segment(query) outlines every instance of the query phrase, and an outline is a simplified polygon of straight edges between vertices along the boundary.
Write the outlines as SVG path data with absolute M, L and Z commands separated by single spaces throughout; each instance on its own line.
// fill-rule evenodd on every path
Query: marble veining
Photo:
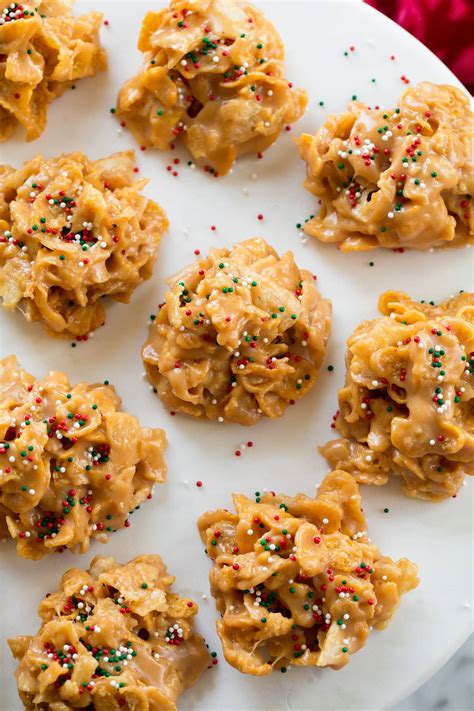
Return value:
M 474 707 L 474 636 L 471 636 L 460 649 L 447 663 L 441 670 L 413 694 L 404 701 L 394 707 L 392 711 L 472 711 Z

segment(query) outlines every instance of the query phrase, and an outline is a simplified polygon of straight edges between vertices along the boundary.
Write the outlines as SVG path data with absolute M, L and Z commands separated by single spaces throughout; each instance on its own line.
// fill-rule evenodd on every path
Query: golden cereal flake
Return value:
M 460 246 L 474 243 L 474 216 L 471 197 L 474 191 L 474 166 L 471 159 L 471 141 L 473 134 L 473 117 L 468 96 L 456 87 L 423 82 L 404 91 L 395 109 L 373 109 L 355 100 L 350 103 L 345 113 L 330 116 L 314 136 L 303 134 L 298 141 L 300 155 L 307 164 L 306 189 L 318 198 L 321 204 L 319 214 L 304 224 L 304 232 L 324 242 L 337 243 L 342 251 L 360 251 L 377 247 L 427 250 L 435 247 Z
M 142 428 L 136 418 L 119 410 L 121 402 L 113 387 L 107 383 L 90 385 L 83 383 L 72 386 L 64 373 L 52 370 L 43 380 L 38 380 L 21 368 L 13 355 L 0 361 L 0 535 L 11 537 L 16 543 L 18 555 L 36 560 L 46 554 L 67 548 L 87 552 L 91 537 L 106 543 L 110 532 L 129 525 L 128 514 L 151 496 L 155 483 L 165 481 L 166 467 L 163 456 L 166 445 L 165 433 L 159 429 Z
M 68 711 L 75 708 L 109 711 L 121 708 L 149 711 L 176 711 L 177 698 L 187 688 L 195 684 L 205 668 L 212 662 L 203 639 L 194 629 L 194 617 L 198 611 L 198 604 L 171 591 L 174 580 L 158 555 L 142 555 L 121 566 L 111 557 L 95 556 L 88 571 L 72 568 L 63 575 L 59 591 L 45 597 L 38 610 L 42 623 L 36 635 L 16 637 L 7 641 L 19 665 L 15 673 L 20 697 L 26 710 L 50 709 L 56 711 Z
M 346 384 L 339 392 L 339 412 L 334 424 L 344 438 L 328 442 L 321 450 L 332 467 L 344 469 L 353 474 L 359 483 L 385 484 L 391 474 L 403 477 L 402 491 L 408 496 L 433 501 L 439 501 L 455 495 L 461 487 L 465 475 L 474 475 L 474 294 L 462 293 L 439 304 L 414 302 L 403 292 L 389 291 L 380 296 L 379 307 L 383 317 L 375 320 L 362 322 L 348 340 Z
M 102 12 L 91 12 L 74 18 L 71 13 L 74 0 L 39 0 L 17 3 L 10 0 L 0 0 L 0 141 L 6 140 L 18 125 L 23 126 L 28 141 L 38 138 L 46 128 L 48 104 L 72 85 L 75 80 L 94 75 L 107 68 L 106 51 L 100 45 L 99 33 L 103 18 Z
M 149 12 L 144 19 L 138 45 L 143 55 L 143 64 L 138 74 L 124 84 L 118 96 L 117 113 L 132 131 L 140 144 L 164 150 L 178 137 L 184 142 L 196 162 L 221 173 L 227 173 L 238 156 L 263 151 L 276 140 L 286 124 L 299 120 L 307 105 L 306 91 L 293 89 L 285 77 L 284 46 L 274 27 L 261 12 L 248 3 L 231 0 L 173 0 L 164 10 Z
M 69 338 L 86 336 L 105 322 L 105 311 L 101 297 L 108 296 L 114 300 L 127 303 L 136 287 L 151 276 L 161 237 L 168 227 L 167 215 L 156 203 L 140 194 L 147 180 L 135 180 L 134 151 L 126 151 L 92 162 L 82 153 L 65 154 L 47 161 L 40 155 L 27 162 L 18 171 L 9 166 L 0 166 L 0 296 L 6 309 L 18 308 L 29 321 L 41 320 L 50 335 Z
M 157 393 L 168 408 L 196 416 L 251 425 L 263 415 L 273 418 L 281 416 L 288 405 L 303 397 L 314 385 L 324 356 L 330 328 L 331 306 L 329 301 L 321 298 L 311 272 L 298 268 L 290 251 L 280 258 L 274 249 L 263 240 L 255 238 L 239 243 L 231 249 L 211 249 L 208 257 L 199 259 L 168 280 L 169 289 L 164 303 L 150 329 L 142 354 L 147 374 Z
M 362 648 L 372 627 L 383 629 L 388 625 L 402 595 L 418 586 L 417 567 L 405 558 L 395 561 L 382 555 L 368 537 L 357 483 L 347 472 L 333 471 L 324 478 L 314 499 L 301 493 L 293 497 L 257 492 L 255 503 L 242 495 L 234 495 L 235 514 L 225 510 L 209 511 L 199 518 L 198 527 L 208 554 L 215 562 L 210 574 L 211 590 L 221 617 L 216 624 L 226 661 L 242 672 L 259 676 L 269 674 L 275 669 L 286 671 L 290 665 L 340 668 L 349 662 L 350 655 Z

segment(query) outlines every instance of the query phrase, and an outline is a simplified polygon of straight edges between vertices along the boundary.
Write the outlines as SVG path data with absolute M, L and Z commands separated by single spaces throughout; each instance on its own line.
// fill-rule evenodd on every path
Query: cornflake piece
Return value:
M 350 103 L 345 113 L 330 116 L 314 136 L 303 134 L 298 141 L 300 155 L 307 164 L 306 189 L 317 197 L 321 204 L 319 214 L 305 223 L 303 231 L 323 242 L 339 243 L 341 251 L 360 251 L 377 247 L 428 250 L 434 247 L 460 246 L 474 243 L 474 214 L 471 197 L 474 192 L 474 166 L 471 160 L 471 138 L 473 134 L 473 117 L 468 96 L 456 87 L 423 82 L 403 92 L 396 108 L 386 110 L 370 107 L 356 101 Z
M 90 385 L 82 382 L 72 387 L 64 373 L 52 370 L 41 382 L 20 367 L 15 356 L 0 360 L 0 537 L 8 536 L 15 540 L 18 554 L 25 558 L 38 559 L 49 553 L 67 548 L 87 552 L 91 538 L 107 543 L 109 533 L 129 524 L 127 515 L 152 495 L 153 485 L 166 479 L 166 469 L 163 456 L 166 445 L 165 433 L 159 429 L 142 428 L 136 418 L 119 410 L 121 402 L 113 387 L 107 383 Z
M 123 86 L 118 96 L 117 116 L 127 124 L 140 144 L 164 150 L 178 137 L 182 139 L 196 162 L 212 172 L 227 173 L 238 156 L 249 153 L 257 154 L 269 147 L 278 137 L 285 125 L 298 120 L 306 108 L 307 96 L 305 91 L 293 89 L 285 77 L 284 47 L 275 29 L 262 13 L 249 4 L 226 0 L 173 0 L 163 11 L 149 12 L 144 19 L 138 46 L 144 56 L 141 71 Z
M 19 3 L 2 0 L 0 7 L 0 141 L 7 139 L 19 124 L 25 129 L 28 142 L 38 138 L 46 127 L 48 104 L 79 79 L 93 75 L 107 68 L 106 52 L 100 45 L 99 33 L 103 18 L 102 12 L 90 12 L 79 17 L 72 17 L 71 10 L 74 0 L 37 0 Z
M 194 617 L 199 610 L 196 603 L 170 591 L 175 578 L 168 573 L 159 555 L 141 555 L 121 566 L 111 557 L 95 556 L 88 571 L 72 568 L 63 575 L 59 591 L 45 597 L 38 608 L 42 623 L 36 635 L 15 637 L 8 642 L 14 657 L 19 660 L 16 677 L 20 697 L 26 709 L 38 708 L 79 709 L 92 708 L 101 711 L 122 707 L 146 710 L 161 709 L 176 711 L 177 698 L 187 688 L 195 684 L 205 668 L 213 663 L 203 639 L 194 629 Z
M 339 412 L 334 423 L 344 439 L 329 441 L 321 450 L 331 467 L 344 469 L 354 475 L 358 483 L 385 484 L 391 474 L 403 477 L 402 491 L 408 496 L 433 501 L 439 501 L 455 495 L 463 484 L 464 475 L 474 475 L 474 421 L 472 415 L 474 400 L 474 294 L 462 293 L 435 306 L 434 302 L 415 303 L 404 292 L 388 291 L 381 296 L 379 302 L 382 318 L 361 323 L 348 341 L 346 383 L 339 393 Z
M 135 158 L 132 150 L 91 162 L 83 153 L 71 153 L 46 161 L 40 154 L 17 170 L 9 166 L 0 167 L 0 296 L 6 309 L 18 308 L 29 321 L 41 320 L 50 335 L 83 338 L 105 322 L 105 312 L 101 297 L 108 296 L 117 301 L 128 302 L 135 288 L 151 276 L 161 237 L 168 227 L 167 215 L 156 203 L 139 194 L 148 181 L 135 179 Z
M 171 290 L 165 295 L 165 302 L 152 324 L 142 354 L 148 376 L 159 396 L 170 410 L 221 421 L 233 421 L 245 425 L 254 424 L 262 414 L 273 418 L 281 416 L 288 405 L 305 395 L 314 384 L 324 355 L 330 328 L 331 306 L 329 301 L 321 298 L 311 273 L 296 266 L 292 253 L 288 251 L 280 258 L 273 248 L 261 239 L 250 239 L 230 249 L 212 249 L 207 258 L 201 258 L 167 281 Z
M 400 596 L 418 586 L 417 567 L 407 559 L 396 561 L 382 555 L 368 537 L 358 487 L 352 476 L 342 471 L 333 471 L 324 478 L 314 499 L 300 493 L 294 497 L 256 492 L 256 503 L 241 495 L 234 495 L 235 515 L 226 510 L 209 511 L 200 517 L 198 527 L 208 554 L 215 562 L 210 574 L 211 591 L 221 616 L 216 625 L 226 660 L 240 671 L 258 676 L 268 674 L 275 669 L 286 671 L 289 665 L 339 668 L 347 664 L 351 655 L 363 647 L 371 627 L 383 629 L 387 626 L 399 602 Z M 251 537 L 245 532 L 251 523 L 256 532 Z

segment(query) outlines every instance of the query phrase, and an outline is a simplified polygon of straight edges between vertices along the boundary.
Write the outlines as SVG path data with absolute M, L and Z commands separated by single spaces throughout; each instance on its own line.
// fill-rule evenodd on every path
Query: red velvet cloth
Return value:
M 392 19 L 412 34 L 436 54 L 453 72 L 472 94 L 474 93 L 474 0 L 367 0 L 365 1 Z

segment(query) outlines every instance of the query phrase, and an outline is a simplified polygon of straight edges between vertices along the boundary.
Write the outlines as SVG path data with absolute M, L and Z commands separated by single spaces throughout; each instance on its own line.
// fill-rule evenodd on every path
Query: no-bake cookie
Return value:
M 403 292 L 388 291 L 378 300 L 382 318 L 362 322 L 348 340 L 346 381 L 339 393 L 339 410 L 334 424 L 344 438 L 328 442 L 321 450 L 331 466 L 351 472 L 360 483 L 384 485 L 391 474 L 402 476 L 404 493 L 411 497 L 436 501 L 455 495 L 461 486 L 465 475 L 474 473 L 474 294 L 462 293 L 439 304 L 415 302 Z
M 102 12 L 90 12 L 75 18 L 71 12 L 74 0 L 37 0 L 19 3 L 8 0 L 0 0 L 0 141 L 7 139 L 18 124 L 23 127 L 28 141 L 38 138 L 46 127 L 48 105 L 56 97 L 60 95 L 77 80 L 104 70 L 107 66 L 105 50 L 100 45 L 99 33 L 103 18 Z
M 135 288 L 151 275 L 161 237 L 168 227 L 166 215 L 156 203 L 140 194 L 147 181 L 136 179 L 133 151 L 128 151 L 90 162 L 83 153 L 72 153 L 48 160 L 38 155 L 17 170 L 9 166 L 0 166 L 0 296 L 6 309 L 18 308 L 29 321 L 42 320 L 50 335 L 66 337 L 84 337 L 105 322 L 105 310 L 101 297 L 107 296 L 117 301 L 128 302 Z
M 142 428 L 136 418 L 119 410 L 121 402 L 113 387 L 107 383 L 90 385 L 82 383 L 73 386 L 61 371 L 52 371 L 42 380 L 38 380 L 21 368 L 12 355 L 0 361 L 0 536 L 14 538 L 18 554 L 25 558 L 39 559 L 46 554 L 67 548 L 87 552 L 91 538 L 107 543 L 109 533 L 129 524 L 128 514 L 152 495 L 154 484 L 166 480 L 166 468 L 163 457 L 167 439 L 161 429 Z
M 473 117 L 468 96 L 456 87 L 423 82 L 406 90 L 395 107 L 385 110 L 352 100 L 345 113 L 330 116 L 314 136 L 303 134 L 298 142 L 301 157 L 307 162 L 306 189 L 320 199 L 320 209 L 318 214 L 305 223 L 303 231 L 323 242 L 337 243 L 342 251 L 359 251 L 378 247 L 426 250 L 435 247 L 460 246 L 474 243 L 474 212 L 472 208 L 472 195 L 474 191 L 474 167 L 471 156 L 471 141 L 473 134 Z
M 242 672 L 259 676 L 269 674 L 275 669 L 284 672 L 290 665 L 340 668 L 349 662 L 350 656 L 363 647 L 372 627 L 384 629 L 391 619 L 402 595 L 418 585 L 416 566 L 405 558 L 396 561 L 382 555 L 368 536 L 357 483 L 347 472 L 333 471 L 324 478 L 314 499 L 299 493 L 295 497 L 257 492 L 255 503 L 242 495 L 234 495 L 235 514 L 225 509 L 207 512 L 199 520 L 198 526 L 208 554 L 214 562 L 210 575 L 211 590 L 221 617 L 216 623 L 226 661 Z
M 330 328 L 331 306 L 329 301 L 321 298 L 311 272 L 298 268 L 290 251 L 281 257 L 262 239 L 250 239 L 229 249 L 212 249 L 207 258 L 201 258 L 168 280 L 169 290 L 157 316 L 152 322 L 142 354 L 147 374 L 157 393 L 168 408 L 196 416 L 251 425 L 263 415 L 274 418 L 282 415 L 288 405 L 303 397 L 314 385 L 325 351 Z
M 194 618 L 198 610 L 196 603 L 171 591 L 174 580 L 158 555 L 142 555 L 121 566 L 111 557 L 95 557 L 88 571 L 72 568 L 63 575 L 59 591 L 46 596 L 38 608 L 42 624 L 36 635 L 17 637 L 9 640 L 10 649 L 20 663 L 15 674 L 20 697 L 26 709 L 52 709 L 62 711 L 79 708 L 109 711 L 123 707 L 127 709 L 177 711 L 176 701 L 183 690 L 194 684 L 212 660 L 202 637 L 194 631 Z
M 219 173 L 227 173 L 238 155 L 262 152 L 276 140 L 286 124 L 296 121 L 304 112 L 307 101 L 306 92 L 292 88 L 285 75 L 283 44 L 274 27 L 261 12 L 248 3 L 231 0 L 173 0 L 164 10 L 149 12 L 144 19 L 138 46 L 143 55 L 143 64 L 137 75 L 125 83 L 118 96 L 117 114 L 132 131 L 140 144 L 166 150 L 177 137 L 184 142 L 196 163 Z

